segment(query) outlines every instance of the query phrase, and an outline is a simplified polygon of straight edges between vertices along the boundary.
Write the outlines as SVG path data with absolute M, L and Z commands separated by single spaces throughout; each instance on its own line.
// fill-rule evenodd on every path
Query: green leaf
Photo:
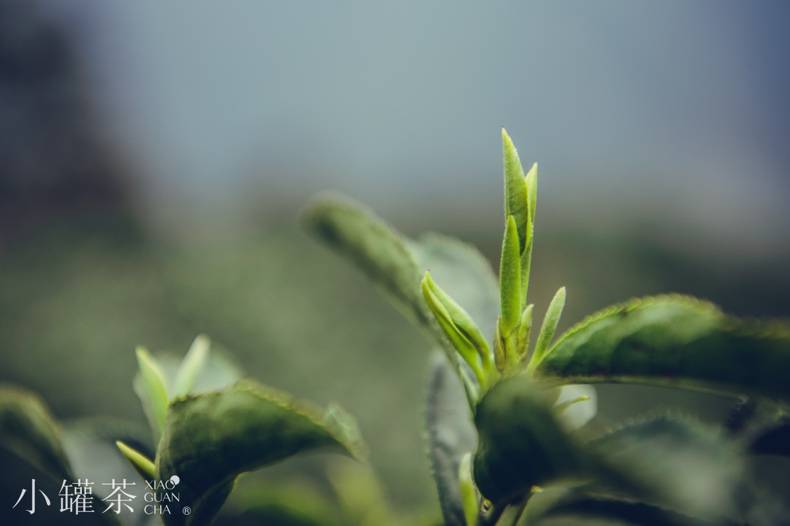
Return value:
M 167 415 L 169 399 L 164 375 L 158 364 L 145 348 L 137 347 L 136 354 L 140 373 L 134 377 L 133 387 L 142 404 L 145 413 L 156 437 L 160 435 L 165 423 Z
M 63 448 L 60 429 L 42 400 L 32 392 L 6 384 L 0 384 L 0 447 L 26 462 L 38 470 L 49 475 L 56 480 L 73 480 L 72 468 Z
M 434 361 L 428 389 L 426 420 L 429 459 L 444 519 L 446 526 L 466 526 L 464 515 L 465 510 L 459 477 L 460 464 L 464 455 L 474 450 L 476 441 L 476 433 L 469 408 L 465 402 L 463 387 L 445 359 L 441 358 Z
M 460 240 L 430 232 L 419 236 L 416 241 L 408 241 L 408 246 L 421 272 L 429 270 L 434 279 L 451 287 L 448 291 L 458 304 L 462 305 L 464 309 L 489 342 L 493 334 L 499 310 L 499 299 L 498 282 L 489 262 L 475 247 Z
M 510 502 L 524 495 L 535 485 L 541 485 L 564 477 L 586 472 L 587 462 L 576 440 L 562 428 L 551 407 L 552 401 L 548 392 L 541 389 L 529 378 L 522 374 L 501 380 L 480 400 L 474 420 L 478 431 L 478 445 L 474 459 L 474 474 L 478 487 L 482 494 L 496 505 Z
M 483 334 L 477 326 L 471 316 L 434 282 L 430 272 L 426 272 L 423 281 L 423 292 L 425 292 L 426 284 L 431 294 L 441 303 L 443 308 L 450 316 L 450 320 L 474 347 L 481 359 L 485 359 L 490 351 L 488 347 L 488 342 Z
M 534 351 L 529 363 L 528 369 L 532 371 L 535 367 L 539 365 L 544 358 L 553 338 L 563 310 L 565 305 L 566 295 L 565 287 L 561 287 L 555 294 L 548 307 L 542 323 L 540 331 L 537 338 Z
M 732 496 L 743 469 L 743 456 L 736 444 L 725 440 L 714 430 L 696 422 L 665 416 L 632 423 L 593 441 L 584 442 L 580 434 L 571 435 L 558 419 L 551 405 L 550 389 L 541 389 L 532 378 L 523 374 L 505 379 L 496 384 L 480 402 L 475 419 L 480 439 L 474 461 L 476 481 L 480 490 L 495 506 L 512 502 L 527 494 L 536 486 L 543 486 L 562 480 L 584 479 L 633 499 L 637 498 L 706 518 L 721 517 L 733 512 Z
M 209 352 L 206 356 L 203 366 L 201 367 L 188 394 L 197 394 L 221 389 L 234 383 L 242 377 L 241 369 L 231 357 L 212 343 Z M 164 376 L 166 385 L 175 385 L 178 374 L 186 359 L 171 353 L 163 353 L 156 356 L 157 363 Z
M 522 313 L 517 334 L 517 348 L 519 355 L 522 359 L 526 357 L 530 341 L 531 331 L 533 320 L 533 315 L 534 305 L 532 304 L 528 304 Z
M 609 471 L 622 473 L 628 480 L 627 485 L 619 489 L 629 490 L 637 496 L 707 519 L 724 518 L 737 513 L 733 497 L 744 474 L 744 457 L 739 445 L 724 439 L 718 429 L 687 418 L 676 416 L 662 415 L 629 423 L 591 442 L 587 446 L 592 454 L 597 455 Z
M 458 285 L 451 292 L 456 301 L 463 306 L 485 334 L 493 334 L 494 322 L 498 311 L 496 299 L 498 295 L 496 281 L 484 258 L 471 246 L 437 234 L 427 235 L 416 241 L 409 241 L 366 208 L 344 197 L 325 195 L 315 199 L 303 215 L 306 228 L 338 252 L 349 259 L 374 281 L 410 318 L 426 329 L 441 346 L 456 369 L 462 374 L 454 349 L 423 299 L 420 289 L 420 283 L 426 270 L 430 270 L 437 280 Z
M 175 378 L 173 393 L 174 397 L 185 395 L 191 392 L 194 386 L 196 381 L 207 361 L 210 349 L 210 340 L 205 335 L 199 335 L 195 339 L 186 355 L 181 363 Z
M 521 278 L 521 291 L 522 303 L 526 303 L 528 298 L 530 274 L 531 270 L 532 254 L 534 242 L 534 227 L 533 223 L 528 224 L 526 245 L 522 250 L 520 258 Z
M 428 324 L 432 318 L 420 298 L 419 285 L 422 275 L 403 237 L 367 208 L 344 197 L 331 195 L 321 195 L 314 200 L 304 214 L 304 222 L 309 231 L 315 234 L 332 248 L 350 259 L 392 298 L 401 307 L 408 312 L 421 324 Z
M 360 436 L 352 436 L 352 430 L 343 417 L 339 418 L 336 410 L 329 415 L 312 406 L 296 400 L 286 394 L 250 381 L 241 381 L 225 390 L 177 399 L 171 405 L 165 429 L 158 447 L 156 464 L 159 480 L 167 480 L 176 474 L 180 479 L 182 505 L 191 505 L 193 512 L 187 523 L 201 524 L 209 521 L 219 508 L 231 489 L 234 480 L 238 474 L 268 465 L 298 453 L 321 447 L 335 447 L 356 457 L 365 455 Z M 174 515 L 167 520 L 173 524 L 180 524 L 188 518 Z
M 426 272 L 422 282 L 422 288 L 424 299 L 447 337 L 472 370 L 482 388 L 487 386 L 487 371 L 494 367 L 491 359 L 489 346 L 481 332 L 469 315 L 433 281 L 429 272 Z
M 538 166 L 535 162 L 526 176 L 527 196 L 528 201 L 529 219 L 526 229 L 526 238 L 522 247 L 521 258 L 521 276 L 522 294 L 523 302 L 526 303 L 528 299 L 528 293 L 531 268 L 532 255 L 534 244 L 534 236 L 535 218 L 537 194 L 537 178 Z
M 745 394 L 753 394 L 786 400 L 790 399 L 790 331 L 786 324 L 745 321 L 727 316 L 713 305 L 693 298 L 675 295 L 666 295 L 635 300 L 608 308 L 591 316 L 572 328 L 559 338 L 536 369 L 537 374 L 550 377 L 558 377 L 569 383 L 632 382 L 683 387 L 723 390 Z
M 500 260 L 500 328 L 503 338 L 507 338 L 517 327 L 522 313 L 520 251 L 518 242 L 515 217 L 511 215 L 507 219 Z
M 513 215 L 517 227 L 518 243 L 519 248 L 526 246 L 527 226 L 529 218 L 527 191 L 527 186 L 522 165 L 519 158 L 517 150 L 504 127 L 502 131 L 505 203 L 504 209 L 506 222 Z
M 116 441 L 116 446 L 121 453 L 132 465 L 139 474 L 146 480 L 152 480 L 156 478 L 156 472 L 154 462 L 142 453 L 121 441 Z
M 527 190 L 528 208 L 529 209 L 530 223 L 534 226 L 536 211 L 537 192 L 538 172 L 538 164 L 536 161 L 531 167 L 525 178 Z

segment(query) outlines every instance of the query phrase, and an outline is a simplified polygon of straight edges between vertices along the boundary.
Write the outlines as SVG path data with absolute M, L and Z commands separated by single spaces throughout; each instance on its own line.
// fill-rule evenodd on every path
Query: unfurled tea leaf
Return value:
M 337 419 L 312 406 L 298 401 L 286 394 L 250 381 L 242 381 L 224 390 L 176 399 L 171 405 L 167 421 L 157 453 L 157 472 L 160 480 L 167 480 L 175 474 L 179 477 L 183 504 L 189 504 L 194 512 L 188 518 L 172 516 L 168 521 L 176 525 L 185 521 L 196 524 L 206 523 L 219 508 L 232 487 L 233 481 L 237 475 L 278 461 L 303 451 L 332 446 L 354 456 L 364 455 L 361 438 L 349 436 L 349 427 L 338 428 Z
M 668 295 L 633 300 L 596 313 L 564 333 L 547 353 L 535 370 L 538 375 L 558 377 L 573 383 L 616 382 L 632 382 L 687 387 L 725 389 L 745 394 L 754 394 L 786 400 L 790 399 L 790 384 L 787 380 L 787 373 L 790 369 L 790 332 L 786 325 L 738 320 L 725 315 L 715 306 L 690 297 Z

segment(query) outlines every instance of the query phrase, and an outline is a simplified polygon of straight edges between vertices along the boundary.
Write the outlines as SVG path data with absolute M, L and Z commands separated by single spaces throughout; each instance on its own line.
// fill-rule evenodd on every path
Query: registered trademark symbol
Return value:
M 183 516 L 184 515 L 190 515 L 191 513 L 191 508 L 188 506 L 184 506 L 182 509 Z

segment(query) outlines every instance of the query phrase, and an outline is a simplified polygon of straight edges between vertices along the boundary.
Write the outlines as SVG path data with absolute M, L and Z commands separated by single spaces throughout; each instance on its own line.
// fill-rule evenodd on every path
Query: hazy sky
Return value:
M 251 182 L 263 188 L 341 188 L 384 206 L 395 196 L 418 194 L 448 200 L 448 183 L 458 195 L 480 192 L 490 200 L 499 198 L 499 127 L 508 126 L 525 159 L 539 159 L 549 195 L 565 192 L 574 183 L 588 195 L 609 195 L 608 201 L 671 202 L 671 206 L 709 221 L 747 221 L 752 229 L 783 222 L 790 188 L 784 177 L 790 162 L 790 68 L 788 63 L 790 4 L 782 2 L 669 1 L 479 2 L 281 2 L 235 1 L 221 4 L 209 2 L 114 1 L 82 2 L 56 8 L 81 28 L 97 88 L 116 133 L 140 159 L 140 171 L 162 191 L 225 198 Z

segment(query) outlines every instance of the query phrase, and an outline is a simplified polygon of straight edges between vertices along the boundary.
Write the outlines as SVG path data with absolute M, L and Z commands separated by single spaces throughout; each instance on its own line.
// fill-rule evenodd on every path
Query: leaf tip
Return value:
M 143 454 L 120 440 L 115 440 L 115 446 L 120 452 L 133 466 L 143 478 L 147 477 L 153 480 L 156 476 L 156 471 L 155 464 Z

